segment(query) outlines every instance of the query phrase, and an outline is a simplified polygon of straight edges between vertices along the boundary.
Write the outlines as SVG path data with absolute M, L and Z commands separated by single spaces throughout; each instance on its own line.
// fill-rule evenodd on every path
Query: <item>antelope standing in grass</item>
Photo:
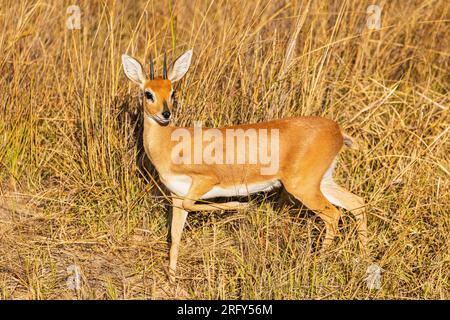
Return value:
M 181 236 L 188 212 L 197 211 L 230 210 L 239 210 L 248 207 L 246 202 L 209 203 L 204 200 L 219 197 L 245 196 L 249 194 L 268 190 L 283 185 L 288 192 L 317 214 L 325 222 L 326 232 L 322 247 L 327 248 L 334 239 L 341 213 L 334 205 L 347 209 L 355 215 L 360 242 L 364 253 L 367 244 L 366 217 L 363 199 L 344 189 L 333 181 L 332 175 L 337 155 L 344 144 L 350 147 L 355 147 L 352 138 L 344 134 L 336 122 L 320 117 L 302 117 L 288 118 L 253 124 L 248 124 L 217 129 L 198 128 L 180 128 L 169 125 L 174 103 L 174 91 L 173 84 L 181 79 L 187 72 L 192 58 L 192 49 L 177 58 L 168 74 L 166 59 L 164 55 L 163 77 L 155 77 L 152 58 L 150 58 L 150 75 L 147 80 L 140 62 L 125 54 L 121 57 L 126 77 L 141 87 L 144 103 L 144 125 L 143 140 L 146 153 L 158 172 L 162 183 L 170 190 L 173 208 L 169 265 L 169 280 L 174 281 Z M 204 145 L 205 140 L 210 144 Z

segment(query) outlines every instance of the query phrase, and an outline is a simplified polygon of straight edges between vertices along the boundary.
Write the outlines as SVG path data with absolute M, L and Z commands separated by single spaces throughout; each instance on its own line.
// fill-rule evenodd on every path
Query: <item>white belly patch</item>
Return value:
M 174 193 L 178 196 L 186 196 L 188 192 L 192 182 L 192 178 L 186 175 L 174 175 L 172 176 L 166 176 L 160 180 L 162 180 L 162 181 L 169 190 Z
M 245 196 L 253 193 L 269 191 L 273 189 L 281 186 L 280 181 L 275 179 L 256 183 L 246 184 L 239 184 L 226 187 L 216 186 L 199 198 L 204 199 L 219 197 L 224 197 Z M 170 191 L 181 197 L 186 196 L 192 183 L 191 177 L 184 175 L 175 175 L 173 176 L 164 176 L 163 182 Z
M 257 183 L 242 185 L 244 184 L 230 186 L 225 188 L 217 186 L 214 187 L 209 191 L 200 198 L 205 199 L 217 197 L 225 197 L 242 196 L 246 196 L 253 193 L 270 191 L 274 188 L 282 186 L 279 180 L 270 180 L 266 181 Z

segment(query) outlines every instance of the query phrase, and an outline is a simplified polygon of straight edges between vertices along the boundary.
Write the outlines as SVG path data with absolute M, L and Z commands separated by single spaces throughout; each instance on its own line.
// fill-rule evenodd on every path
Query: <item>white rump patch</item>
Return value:
M 332 175 L 335 168 L 337 164 L 337 159 L 335 158 L 330 166 L 327 170 L 322 179 L 320 188 L 322 193 L 328 201 L 332 203 L 332 204 L 340 207 L 344 207 L 342 203 L 338 200 L 340 199 L 335 198 L 331 192 L 327 192 L 331 189 L 331 190 L 335 188 L 336 184 L 333 179 Z

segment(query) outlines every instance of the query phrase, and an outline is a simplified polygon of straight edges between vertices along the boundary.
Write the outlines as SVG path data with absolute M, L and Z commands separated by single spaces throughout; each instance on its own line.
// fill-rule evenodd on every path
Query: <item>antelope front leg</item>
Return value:
M 182 201 L 172 194 L 173 208 L 172 214 L 171 229 L 171 245 L 169 257 L 169 281 L 173 283 L 175 282 L 175 276 L 180 242 L 183 230 L 187 215 L 187 211 L 183 210 L 182 205 Z
M 206 179 L 196 178 L 198 179 L 193 179 L 191 186 L 185 198 L 182 202 L 182 206 L 185 210 L 190 211 L 204 211 L 227 210 L 240 210 L 244 209 L 248 207 L 248 202 L 230 202 L 222 203 L 200 204 L 194 204 L 203 195 L 213 188 L 214 184 Z
M 248 208 L 248 203 L 240 202 L 230 202 L 222 203 L 200 204 L 195 204 L 194 205 L 195 201 L 189 200 L 185 201 L 183 201 L 183 207 L 188 210 L 191 211 L 206 211 L 227 210 L 242 210 L 246 208 Z
M 175 280 L 176 269 L 179 250 L 179 246 L 183 230 L 187 215 L 187 211 L 203 211 L 226 210 L 237 210 L 247 208 L 248 203 L 235 202 L 204 204 L 195 204 L 195 201 L 212 188 L 215 185 L 203 180 L 194 180 L 185 199 L 181 199 L 174 194 L 172 194 L 173 209 L 172 213 L 171 234 L 171 245 L 169 257 L 169 279 L 173 284 Z

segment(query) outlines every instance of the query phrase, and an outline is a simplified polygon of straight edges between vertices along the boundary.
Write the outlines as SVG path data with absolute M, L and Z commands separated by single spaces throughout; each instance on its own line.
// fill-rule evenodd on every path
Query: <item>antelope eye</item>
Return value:
M 146 99 L 151 100 L 153 103 L 154 101 L 154 97 L 152 93 L 148 91 L 145 91 L 145 95 Z
M 175 92 L 174 90 L 171 94 L 170 98 L 172 102 L 174 101 L 175 97 Z

